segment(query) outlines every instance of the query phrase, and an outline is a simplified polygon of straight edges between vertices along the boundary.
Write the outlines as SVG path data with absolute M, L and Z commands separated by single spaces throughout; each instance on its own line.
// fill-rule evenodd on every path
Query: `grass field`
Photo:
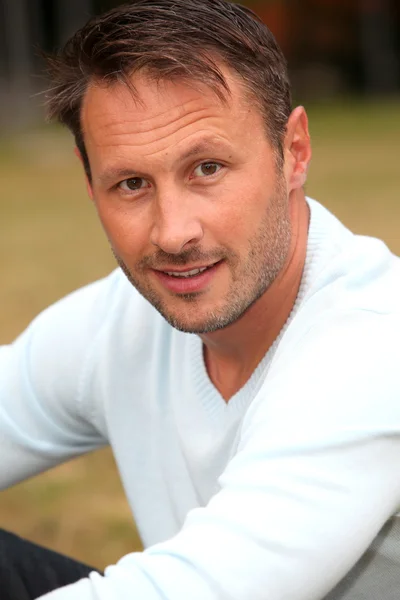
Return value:
M 86 196 L 80 167 L 72 152 L 72 141 L 68 134 L 58 129 L 45 130 L 31 131 L 0 142 L 0 240 L 1 288 L 0 343 L 10 342 L 41 309 L 68 292 L 107 273 L 115 266 L 92 207 Z M 400 254 L 400 102 L 388 104 L 350 104 L 313 107 L 309 109 L 314 155 L 307 193 L 320 200 L 356 232 L 383 238 L 395 253 Z M 99 567 L 117 560 L 122 554 L 140 548 L 140 543 L 109 452 L 104 450 L 63 466 L 0 494 L 0 525 Z

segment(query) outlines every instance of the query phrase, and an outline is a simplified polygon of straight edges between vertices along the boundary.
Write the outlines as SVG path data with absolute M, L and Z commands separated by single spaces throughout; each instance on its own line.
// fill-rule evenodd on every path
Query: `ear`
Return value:
M 93 189 L 91 183 L 88 178 L 85 169 L 84 169 L 85 173 L 85 178 L 87 191 L 89 196 L 92 201 L 93 199 Z M 74 150 L 75 155 L 77 156 L 84 168 L 84 165 L 83 159 L 81 153 L 77 147 L 75 147 Z
M 298 189 L 304 186 L 307 178 L 307 174 L 312 154 L 308 124 L 308 118 L 304 108 L 301 106 L 295 109 L 291 114 L 289 118 L 284 142 L 285 174 L 289 192 L 295 189 Z

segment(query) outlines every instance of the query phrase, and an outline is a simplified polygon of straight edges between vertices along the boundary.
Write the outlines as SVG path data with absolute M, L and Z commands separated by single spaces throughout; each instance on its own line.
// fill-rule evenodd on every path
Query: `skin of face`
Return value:
M 107 86 L 93 83 L 89 86 L 82 108 L 82 123 L 91 172 L 88 189 L 119 264 L 134 286 L 175 327 L 183 331 L 202 334 L 220 330 L 241 319 L 255 302 L 263 297 L 285 265 L 291 241 L 289 196 L 294 186 L 295 160 L 286 160 L 282 169 L 277 166 L 276 154 L 267 137 L 263 117 L 255 104 L 250 102 L 237 78 L 228 72 L 226 75 L 231 93 L 224 103 L 208 86 L 180 81 L 155 81 L 143 74 L 136 74 L 133 80 L 138 97 L 122 82 Z M 165 272 L 187 271 L 208 266 L 201 284 L 178 289 Z

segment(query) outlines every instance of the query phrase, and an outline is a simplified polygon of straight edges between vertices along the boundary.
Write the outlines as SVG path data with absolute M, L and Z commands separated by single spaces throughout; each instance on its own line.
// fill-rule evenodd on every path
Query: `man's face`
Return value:
M 92 177 L 89 189 L 118 262 L 134 286 L 175 328 L 192 333 L 207 333 L 227 326 L 237 320 L 269 287 L 284 265 L 290 242 L 290 228 L 287 191 L 284 176 L 276 167 L 276 156 L 266 136 L 264 123 L 258 108 L 251 106 L 236 78 L 226 74 L 232 95 L 223 103 L 208 86 L 192 86 L 180 81 L 155 83 L 143 75 L 134 77 L 134 81 L 140 100 L 135 100 L 127 85 L 118 83 L 109 87 L 91 86 L 86 95 L 82 112 L 82 121 Z

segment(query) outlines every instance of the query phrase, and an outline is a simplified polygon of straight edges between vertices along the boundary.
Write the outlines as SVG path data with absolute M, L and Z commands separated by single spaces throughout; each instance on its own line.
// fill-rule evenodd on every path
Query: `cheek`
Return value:
M 212 221 L 219 232 L 223 232 L 226 240 L 230 240 L 230 244 L 233 248 L 237 248 L 241 245 L 247 245 L 258 228 L 260 223 L 264 220 L 271 198 L 271 194 L 269 190 L 269 186 L 260 185 L 260 182 L 254 182 L 245 186 L 239 185 L 240 181 L 235 181 L 233 185 L 229 185 L 229 188 L 225 188 L 219 199 L 216 203 Z
M 149 237 L 148 228 L 144 214 L 128 205 L 124 207 L 118 206 L 114 206 L 109 202 L 95 201 L 95 203 L 98 215 L 104 230 L 110 243 L 114 249 L 122 258 L 131 255 L 135 255 L 146 247 L 147 241 Z

